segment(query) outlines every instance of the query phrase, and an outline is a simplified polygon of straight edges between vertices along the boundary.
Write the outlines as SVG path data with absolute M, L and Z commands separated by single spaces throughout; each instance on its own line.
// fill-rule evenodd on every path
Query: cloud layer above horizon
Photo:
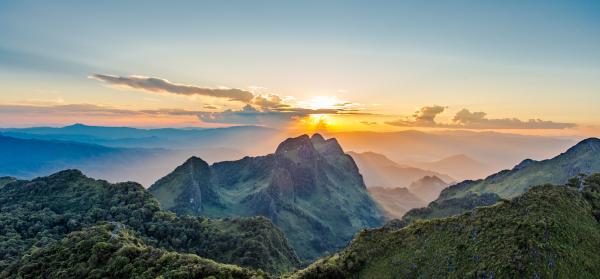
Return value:
M 206 123 L 249 125 L 261 125 L 279 127 L 287 125 L 291 122 L 313 114 L 357 114 L 361 113 L 353 102 L 341 101 L 326 108 L 306 108 L 288 103 L 280 96 L 275 94 L 258 94 L 242 89 L 216 89 L 190 85 L 178 84 L 162 78 L 139 76 L 141 75 L 120 76 L 100 74 L 92 74 L 89 78 L 127 89 L 133 89 L 151 93 L 164 93 L 189 96 L 197 95 L 224 99 L 245 104 L 242 109 L 227 109 L 222 111 L 200 111 L 194 112 L 199 120 Z M 203 108 L 211 110 L 215 110 L 219 108 L 207 103 Z
M 444 112 L 448 108 L 441 106 L 436 105 L 423 107 L 414 113 L 411 118 L 384 122 L 386 124 L 401 127 L 447 128 L 474 129 L 564 129 L 577 127 L 575 123 L 566 123 L 549 121 L 538 119 L 521 120 L 517 118 L 502 118 L 496 119 L 488 118 L 486 112 L 472 112 L 467 109 L 462 109 L 456 113 L 452 119 L 452 123 L 438 123 L 435 119 L 438 115 Z

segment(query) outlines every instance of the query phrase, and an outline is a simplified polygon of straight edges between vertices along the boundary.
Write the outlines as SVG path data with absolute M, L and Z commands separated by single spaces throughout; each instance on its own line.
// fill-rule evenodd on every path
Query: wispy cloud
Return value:
M 225 98 L 231 101 L 237 101 L 245 104 L 244 108 L 236 110 L 230 109 L 222 111 L 216 111 L 218 107 L 211 105 L 204 105 L 203 108 L 209 111 L 199 111 L 195 114 L 202 122 L 209 123 L 236 124 L 271 125 L 279 126 L 312 114 L 363 114 L 359 104 L 341 100 L 334 96 L 319 96 L 305 102 L 290 103 L 290 98 L 283 98 L 279 95 L 266 93 L 258 94 L 267 88 L 253 86 L 252 92 L 241 89 L 214 89 L 191 85 L 177 84 L 161 78 L 132 75 L 127 77 L 101 74 L 94 74 L 89 77 L 112 85 L 149 92 L 157 92 L 181 95 L 198 95 Z
M 0 114 L 36 114 L 41 116 L 64 115 L 99 116 L 117 116 L 166 115 L 187 115 L 194 116 L 200 111 L 194 111 L 178 109 L 137 110 L 130 110 L 117 108 L 106 106 L 102 106 L 90 104 L 66 104 L 64 105 L 46 105 L 42 106 L 28 105 L 0 105 Z
M 426 127 L 449 128 L 472 129 L 564 129 L 577 127 L 575 123 L 566 123 L 549 121 L 538 119 L 521 120 L 517 118 L 503 118 L 495 119 L 487 117 L 487 113 L 483 112 L 472 112 L 467 109 L 463 109 L 456 113 L 451 123 L 440 123 L 436 122 L 436 117 L 445 111 L 446 107 L 436 105 L 424 107 L 417 111 L 409 118 L 385 122 L 386 124 L 395 126 L 406 127 Z
M 132 89 L 136 89 L 151 92 L 156 92 L 169 93 L 189 96 L 193 95 L 210 96 L 210 97 L 223 98 L 233 101 L 238 101 L 248 103 L 255 97 L 254 94 L 248 91 L 240 89 L 234 89 L 209 88 L 191 85 L 180 84 L 174 83 L 162 78 L 140 76 L 134 75 L 125 77 L 119 76 L 100 74 L 95 74 L 88 77 L 110 84 Z

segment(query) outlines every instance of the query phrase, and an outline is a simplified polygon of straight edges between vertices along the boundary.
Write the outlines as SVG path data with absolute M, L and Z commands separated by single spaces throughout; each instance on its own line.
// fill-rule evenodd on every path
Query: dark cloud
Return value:
M 530 119 L 525 121 L 515 118 L 490 119 L 485 112 L 471 112 L 467 109 L 463 109 L 456 113 L 451 123 L 439 123 L 435 121 L 436 116 L 444 112 L 445 107 L 437 106 L 432 106 L 428 107 L 424 107 L 414 113 L 410 119 L 401 119 L 393 121 L 384 122 L 389 125 L 405 127 L 426 127 L 449 128 L 472 129 L 563 129 L 576 127 L 575 123 L 565 123 L 541 120 L 542 119 Z
M 130 76 L 126 77 L 98 74 L 90 75 L 91 78 L 114 85 L 154 92 L 161 92 L 184 95 L 197 95 L 214 97 L 219 98 L 225 98 L 232 101 L 238 101 L 246 103 L 250 103 L 255 96 L 251 92 L 239 89 L 215 89 L 196 86 L 179 84 L 173 83 L 165 79 L 151 77 L 137 76 Z

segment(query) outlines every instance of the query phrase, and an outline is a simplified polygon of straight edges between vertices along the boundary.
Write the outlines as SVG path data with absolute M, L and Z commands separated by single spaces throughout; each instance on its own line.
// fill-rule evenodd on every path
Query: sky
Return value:
M 261 125 L 275 128 L 388 131 L 411 129 L 450 129 L 497 130 L 532 134 L 597 135 L 600 130 L 600 1 L 215 1 L 25 1 L 0 1 L 0 127 L 59 126 L 80 123 L 96 125 L 151 127 L 215 127 L 237 125 Z

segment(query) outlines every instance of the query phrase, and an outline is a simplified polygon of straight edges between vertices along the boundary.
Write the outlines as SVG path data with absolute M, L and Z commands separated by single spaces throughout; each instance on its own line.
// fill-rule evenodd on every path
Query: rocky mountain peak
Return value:
M 335 138 L 331 138 L 326 140 L 319 134 L 314 134 L 313 137 L 312 141 L 316 149 L 320 154 L 327 155 L 342 155 L 345 153 L 344 152 L 341 146 Z
M 305 134 L 294 138 L 289 138 L 284 141 L 280 143 L 276 150 L 275 154 L 284 154 L 288 152 L 301 150 L 299 149 L 303 148 L 314 149 L 313 143 L 312 142 L 308 135 Z
M 325 141 L 324 137 L 320 134 L 318 133 L 316 133 L 312 135 L 311 140 L 313 143 L 314 144 L 323 144 Z

